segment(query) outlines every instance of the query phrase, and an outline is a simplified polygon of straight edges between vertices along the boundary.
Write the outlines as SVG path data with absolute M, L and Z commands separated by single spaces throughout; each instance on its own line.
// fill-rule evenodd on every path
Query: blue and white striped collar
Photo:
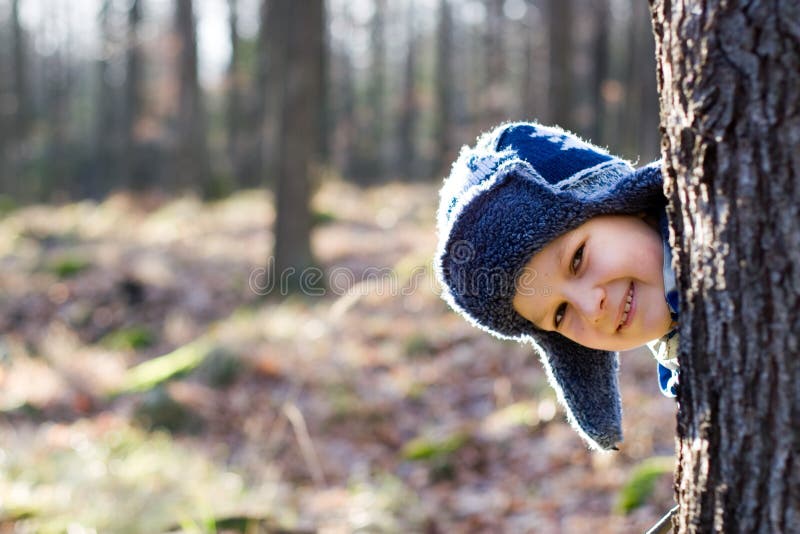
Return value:
M 676 286 L 675 277 L 672 267 L 672 256 L 669 241 L 669 232 L 667 216 L 665 210 L 660 214 L 659 225 L 663 247 L 663 274 L 665 298 L 670 309 L 671 316 L 676 325 L 672 330 L 662 337 L 647 344 L 657 361 L 657 373 L 660 391 L 666 396 L 676 397 L 679 371 L 678 354 L 678 330 L 677 325 L 679 314 L 679 294 Z

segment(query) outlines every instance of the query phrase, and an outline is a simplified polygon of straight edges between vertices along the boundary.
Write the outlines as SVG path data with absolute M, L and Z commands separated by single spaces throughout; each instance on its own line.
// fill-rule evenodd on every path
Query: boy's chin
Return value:
M 627 344 L 615 350 L 618 352 L 622 352 L 635 350 L 639 349 L 643 347 L 648 343 L 654 340 L 646 340 L 648 341 L 634 342 L 636 343 Z M 654 338 L 657 339 L 659 338 Z
M 659 340 L 666 335 L 672 330 L 673 326 L 670 321 L 670 326 L 661 330 L 654 331 L 649 334 L 645 336 L 640 340 L 631 342 L 629 347 L 622 349 L 617 349 L 621 351 L 634 350 L 642 347 L 653 341 Z
M 583 345 L 589 348 L 595 350 L 613 352 L 623 352 L 637 349 L 646 345 L 650 340 L 645 341 L 617 342 L 612 345 L 602 346 L 597 346 Z
M 634 350 L 644 346 L 648 342 L 646 341 L 644 342 L 637 342 L 621 344 L 617 344 L 612 347 L 598 348 L 595 350 L 600 350 L 612 352 L 622 352 Z
M 614 352 L 621 352 L 635 350 L 645 346 L 646 345 L 651 342 L 659 339 L 668 333 L 672 328 L 667 328 L 661 333 L 657 333 L 661 330 L 655 330 L 651 333 L 640 336 L 637 339 L 621 340 L 612 347 L 598 348 L 598 350 L 604 350 Z

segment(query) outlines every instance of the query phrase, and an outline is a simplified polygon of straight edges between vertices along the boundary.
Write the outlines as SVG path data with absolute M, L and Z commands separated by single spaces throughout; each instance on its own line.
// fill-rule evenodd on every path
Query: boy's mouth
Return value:
M 629 325 L 634 313 L 634 285 L 632 281 L 627 292 L 620 311 L 621 315 L 618 323 L 617 332 Z

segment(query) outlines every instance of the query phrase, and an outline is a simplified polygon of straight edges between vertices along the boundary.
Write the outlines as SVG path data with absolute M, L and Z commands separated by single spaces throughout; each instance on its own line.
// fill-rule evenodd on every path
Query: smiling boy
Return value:
M 623 161 L 561 129 L 532 123 L 509 123 L 481 136 L 475 146 L 463 148 L 440 192 L 437 226 L 439 241 L 434 268 L 445 300 L 470 322 L 497 337 L 531 342 L 536 347 L 549 379 L 574 428 L 594 448 L 613 449 L 622 438 L 617 352 L 648 344 L 658 360 L 659 385 L 664 393 L 674 397 L 678 374 L 676 329 L 677 303 L 670 263 L 660 165 L 655 163 L 636 170 Z

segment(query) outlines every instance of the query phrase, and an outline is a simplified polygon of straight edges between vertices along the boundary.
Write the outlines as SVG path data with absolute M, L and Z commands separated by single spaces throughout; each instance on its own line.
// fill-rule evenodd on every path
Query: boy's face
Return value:
M 664 335 L 669 331 L 672 321 L 664 293 L 662 240 L 659 233 L 639 217 L 612 215 L 592 218 L 581 226 L 560 236 L 545 246 L 529 261 L 518 280 L 513 305 L 517 312 L 543 330 L 557 331 L 569 339 L 589 348 L 612 351 L 632 349 Z

